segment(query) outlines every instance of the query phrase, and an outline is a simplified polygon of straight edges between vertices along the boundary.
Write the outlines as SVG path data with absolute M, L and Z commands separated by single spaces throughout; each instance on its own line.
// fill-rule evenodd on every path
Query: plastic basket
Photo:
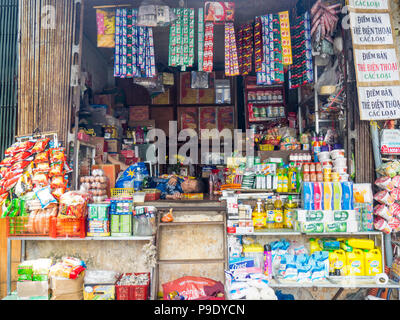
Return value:
M 125 275 L 130 275 L 135 274 L 133 275 L 147 274 L 149 278 L 149 282 L 145 285 L 117 285 L 115 286 L 116 292 L 116 299 L 119 300 L 148 300 L 149 298 L 150 277 L 150 273 L 128 273 Z M 121 275 L 118 279 L 117 284 L 120 279 L 121 279 L 123 275 Z
M 31 217 L 6 217 L 6 227 L 7 237 L 13 237 L 17 236 L 19 237 L 28 236 L 30 237 L 49 236 L 50 226 L 50 217 L 45 217 L 38 220 Z
M 64 219 L 52 217 L 50 221 L 50 237 L 55 238 L 71 237 L 72 238 L 86 238 L 86 218 L 73 219 L 73 218 Z
M 134 188 L 112 188 L 111 191 L 111 197 L 114 198 L 118 198 L 133 197 L 134 192 Z

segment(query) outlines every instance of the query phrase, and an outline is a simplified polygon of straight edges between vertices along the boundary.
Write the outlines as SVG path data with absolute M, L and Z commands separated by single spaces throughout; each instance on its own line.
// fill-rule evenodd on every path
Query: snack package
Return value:
M 386 190 L 378 192 L 374 195 L 374 199 L 379 202 L 379 203 L 384 204 L 388 206 L 392 205 L 394 202 L 394 200 Z
M 25 152 L 21 152 L 17 154 L 13 157 L 14 163 L 17 162 L 24 160 L 28 158 L 32 155 L 32 153 L 27 151 L 23 151 Z
M 17 152 L 16 153 L 17 148 L 19 145 L 19 143 L 17 142 L 7 149 L 6 148 L 5 155 L 9 157 L 10 157 L 14 156 Z
M 368 183 L 365 183 L 361 184 L 353 184 L 353 191 L 355 203 L 372 203 L 373 201 L 372 185 Z
M 18 170 L 20 169 L 24 169 L 30 165 L 31 163 L 31 161 L 28 161 L 24 160 L 19 162 L 18 162 L 13 165 L 12 166 L 10 169 L 12 171 Z
M 18 144 L 18 145 L 15 149 L 15 150 L 14 154 L 21 153 L 19 152 L 24 152 L 29 150 L 34 146 L 36 142 L 34 141 L 26 141 Z
M 390 192 L 391 191 L 394 189 L 394 185 L 391 178 L 389 177 L 379 177 L 375 182 L 376 185 L 380 188 Z
M 32 149 L 32 153 L 39 153 L 43 152 L 46 148 L 50 141 L 50 139 L 48 138 L 42 138 L 44 139 L 40 139 L 37 141 Z
M 34 163 L 36 164 L 45 162 L 49 162 L 50 158 L 49 160 L 49 152 L 47 151 L 43 151 L 45 152 L 38 153 L 35 158 Z
M 64 163 L 53 163 L 50 170 L 49 175 L 51 177 L 63 175 L 64 165 Z
M 64 177 L 65 176 L 56 176 L 51 179 L 51 187 L 52 189 L 65 188 L 66 186 L 66 181 Z
M 381 204 L 374 207 L 374 214 L 379 216 L 387 220 L 389 220 L 392 216 L 392 214 L 390 212 L 388 207 L 382 204 Z
M 0 162 L 0 166 L 5 167 L 11 167 L 15 162 L 13 157 L 7 157 Z
M 32 182 L 36 187 L 41 186 L 46 186 L 50 183 L 49 182 L 48 174 L 44 173 L 43 173 L 37 172 L 39 173 L 35 173 L 32 178 Z
M 170 211 L 168 213 L 164 214 L 161 220 L 162 222 L 166 223 L 173 222 L 174 218 L 173 217 L 173 209 L 170 209 Z
M 390 206 L 389 207 L 389 211 L 391 215 L 396 217 L 400 218 L 400 204 L 396 203 L 394 203 Z
M 55 149 L 50 149 L 50 160 L 52 164 L 55 163 L 65 162 L 66 160 L 65 152 L 65 148 L 53 148 Z
M 66 189 L 65 187 L 61 187 L 63 188 L 58 188 L 53 190 L 52 193 L 52 194 L 57 201 L 60 201 L 61 196 L 65 193 Z
M 47 162 L 37 163 L 35 170 L 34 168 L 34 173 L 49 173 L 50 169 L 50 164 Z
M 57 203 L 57 200 L 52 196 L 50 187 L 46 187 L 39 189 L 35 190 L 35 193 L 43 209 L 46 209 L 49 205 L 53 203 Z
M 87 216 L 87 205 L 91 196 L 88 193 L 76 191 L 72 191 L 64 194 L 60 197 L 59 216 L 61 218 L 81 218 Z
M 390 196 L 396 201 L 400 200 L 400 190 L 399 188 L 395 188 L 390 192 Z

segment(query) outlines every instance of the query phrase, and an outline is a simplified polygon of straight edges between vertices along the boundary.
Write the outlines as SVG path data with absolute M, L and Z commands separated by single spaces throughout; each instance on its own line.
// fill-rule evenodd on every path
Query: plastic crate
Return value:
M 129 198 L 133 197 L 134 192 L 134 188 L 112 188 L 111 191 L 111 197 L 114 198 L 123 198 L 127 197 Z
M 148 284 L 144 285 L 125 285 L 127 286 L 121 285 L 115 285 L 116 295 L 116 300 L 147 300 L 149 299 L 150 277 L 150 273 L 126 273 L 126 275 L 130 275 L 135 274 L 133 275 L 147 274 L 149 278 Z M 118 279 L 117 284 L 119 282 L 123 275 L 121 275 Z
M 156 201 L 160 199 L 161 195 L 161 191 L 157 189 L 146 189 L 142 190 L 146 193 L 145 200 L 145 202 L 154 201 Z
M 55 238 L 71 237 L 72 238 L 86 238 L 86 218 L 73 219 L 73 218 L 64 219 L 52 217 L 50 221 L 50 237 Z
M 6 227 L 7 237 L 13 237 L 17 236 L 19 237 L 28 236 L 30 237 L 49 236 L 50 226 L 50 217 L 42 218 L 40 224 L 42 230 L 38 230 L 37 221 L 38 220 L 34 221 L 31 217 L 16 217 L 6 217 Z M 43 222 L 46 224 L 43 226 Z

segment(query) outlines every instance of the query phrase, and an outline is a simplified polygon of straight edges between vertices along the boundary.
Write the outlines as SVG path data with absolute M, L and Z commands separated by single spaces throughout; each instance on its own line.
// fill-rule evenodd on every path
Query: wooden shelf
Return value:
M 179 259 L 175 260 L 160 260 L 159 259 L 158 264 L 208 264 L 225 263 L 225 259 L 182 259 Z
M 162 222 L 158 225 L 163 226 L 177 226 L 196 225 L 224 225 L 224 221 L 206 221 L 198 222 L 192 221 L 194 222 L 180 222 L 162 223 Z

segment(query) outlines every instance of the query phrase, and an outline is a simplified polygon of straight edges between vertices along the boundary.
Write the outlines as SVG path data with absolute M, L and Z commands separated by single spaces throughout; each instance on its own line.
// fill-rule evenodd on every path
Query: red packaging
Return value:
M 57 148 L 53 149 L 50 149 L 50 159 L 51 163 L 65 162 L 66 160 L 65 152 L 65 148 Z
M 23 169 L 19 169 L 19 170 L 12 171 L 8 171 L 7 174 L 4 175 L 4 179 L 7 180 L 9 180 L 15 178 L 16 176 L 20 176 L 23 172 L 24 171 Z
M 47 174 L 46 173 L 42 173 L 38 172 L 39 173 L 35 173 L 32 179 L 33 184 L 36 186 L 47 186 L 49 183 L 49 179 Z
M 22 142 L 16 147 L 15 152 L 14 154 L 27 151 L 31 149 L 35 144 L 35 142 L 33 141 L 24 141 L 26 142 Z
M 54 190 L 53 190 L 52 194 L 57 201 L 60 201 L 61 196 L 65 193 L 66 189 L 65 187 L 63 188 L 58 188 Z
M 388 207 L 382 204 L 381 204 L 374 207 L 374 214 L 383 218 L 387 220 L 389 220 L 392 216 L 392 215 L 389 210 Z
M 217 23 L 228 22 L 234 22 L 235 12 L 235 3 L 233 2 L 224 2 L 209 1 L 205 2 L 205 11 L 204 9 L 205 17 L 205 21 L 213 22 Z
M 51 167 L 49 174 L 50 177 L 58 176 L 63 175 L 64 165 L 64 163 L 54 163 L 56 164 L 52 164 Z
M 374 195 L 374 199 L 379 202 L 379 203 L 388 205 L 389 206 L 393 204 L 394 202 L 394 200 L 386 190 L 379 192 Z
M 21 152 L 17 154 L 13 157 L 14 163 L 17 162 L 24 160 L 28 158 L 32 155 L 32 153 L 27 151 L 23 151 L 25 152 Z
M 390 206 L 389 207 L 389 211 L 392 216 L 400 217 L 400 205 L 398 203 L 394 203 Z
M 32 153 L 39 153 L 43 152 L 46 148 L 50 140 L 49 138 L 45 138 L 37 141 L 32 150 Z
M 34 170 L 35 173 L 40 172 L 45 173 L 49 173 L 50 169 L 50 164 L 48 162 L 45 162 L 37 164 L 35 169 Z
M 24 161 L 26 160 L 22 161 L 21 161 L 14 164 L 10 169 L 10 171 L 16 171 L 22 169 L 24 169 L 32 162 L 28 161 Z
M 51 188 L 54 189 L 65 188 L 66 184 L 66 182 L 64 176 L 56 176 L 52 178 L 51 183 Z
M 49 162 L 49 152 L 47 151 L 43 151 L 45 152 L 38 153 L 34 161 L 35 164 L 46 162 Z
M 400 189 L 397 188 L 393 189 L 390 193 L 391 197 L 395 200 L 398 201 L 396 200 L 400 200 Z
M 209 278 L 195 277 L 187 276 L 170 282 L 162 285 L 164 294 L 164 300 L 169 300 L 169 294 L 173 292 L 177 292 L 187 300 L 194 300 L 206 296 L 204 289 L 206 287 L 213 286 L 219 283 Z
M 8 191 L 15 187 L 15 186 L 20 178 L 21 178 L 22 174 L 20 175 L 14 177 L 14 178 L 7 180 L 2 180 L 1 183 L 0 181 L 1 185 L 5 191 Z
M 19 143 L 16 143 L 14 144 L 5 151 L 5 155 L 8 156 L 12 157 L 13 156 L 16 154 L 17 147 L 19 146 Z
M 4 167 L 8 167 L 12 166 L 15 162 L 14 158 L 12 157 L 8 157 L 4 159 L 3 160 L 0 164 L 0 166 Z

